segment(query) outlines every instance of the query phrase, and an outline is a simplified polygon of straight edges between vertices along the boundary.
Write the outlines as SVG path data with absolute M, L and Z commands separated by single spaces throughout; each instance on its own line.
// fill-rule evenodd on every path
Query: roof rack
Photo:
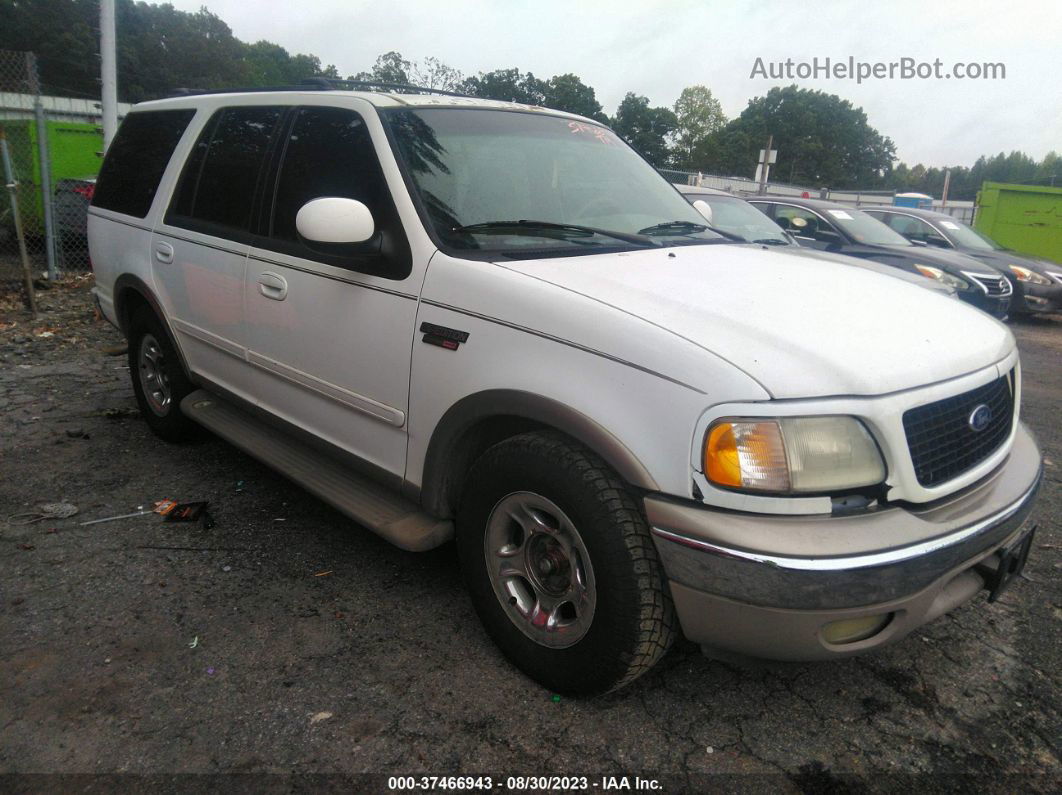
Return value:
M 408 93 L 435 94 L 466 98 L 475 98 L 470 95 L 441 89 L 425 87 L 409 84 L 382 81 L 362 80 L 350 80 L 318 76 L 305 79 L 304 84 L 330 89 L 367 88 L 379 88 L 396 90 L 402 93 Z
M 308 77 L 298 85 L 239 87 L 220 89 L 178 88 L 172 90 L 168 96 L 177 97 L 210 94 L 256 92 L 300 91 L 315 90 L 391 90 L 400 93 L 434 94 L 465 98 L 475 98 L 468 94 L 407 84 L 378 81 L 347 80 L 320 76 Z

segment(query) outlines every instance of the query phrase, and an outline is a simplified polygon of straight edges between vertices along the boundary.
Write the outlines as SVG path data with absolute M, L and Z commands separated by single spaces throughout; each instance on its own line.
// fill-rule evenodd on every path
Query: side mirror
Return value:
M 693 206 L 705 219 L 711 226 L 713 219 L 713 212 L 711 206 L 705 201 L 698 199 L 693 202 Z
M 361 202 L 353 199 L 334 197 L 325 197 L 312 200 L 301 207 L 296 216 L 296 228 L 300 236 L 311 242 L 334 244 L 347 244 L 364 242 L 372 238 L 375 232 L 375 226 L 371 211 Z

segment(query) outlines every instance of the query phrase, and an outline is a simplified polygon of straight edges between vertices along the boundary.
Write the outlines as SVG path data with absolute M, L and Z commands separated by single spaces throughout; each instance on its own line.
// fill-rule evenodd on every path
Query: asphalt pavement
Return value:
M 1062 318 L 1015 322 L 1025 373 L 1023 415 L 1044 448 L 1046 479 L 1034 517 L 1040 528 L 1024 578 L 993 605 L 982 597 L 873 656 L 819 664 L 737 664 L 706 659 L 694 645 L 681 641 L 654 671 L 620 693 L 579 701 L 553 695 L 508 665 L 485 635 L 463 590 L 452 545 L 423 555 L 398 551 L 219 439 L 176 447 L 157 440 L 137 415 L 117 331 L 93 318 L 85 278 L 42 293 L 43 315 L 34 323 L 9 299 L 0 312 L 0 789 L 108 788 L 136 782 L 180 788 L 234 772 L 252 789 L 287 789 L 300 779 L 351 791 L 388 791 L 388 776 L 464 776 L 491 777 L 495 790 L 534 776 L 568 776 L 591 792 L 654 780 L 665 792 L 728 789 L 787 791 L 902 790 L 1056 791 L 1062 779 L 1059 744 L 1062 733 L 1062 487 Z M 152 514 L 82 527 L 79 521 L 130 513 L 164 498 L 209 501 L 214 525 L 168 523 Z M 76 516 L 20 524 L 1 519 L 59 501 L 77 506 Z M 31 774 L 82 774 L 81 779 L 38 778 Z M 105 773 L 156 778 L 98 778 Z

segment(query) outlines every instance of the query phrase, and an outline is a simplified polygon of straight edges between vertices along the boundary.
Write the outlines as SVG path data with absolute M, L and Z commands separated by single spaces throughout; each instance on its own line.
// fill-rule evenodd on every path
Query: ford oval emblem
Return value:
M 973 409 L 968 419 L 968 424 L 971 429 L 976 432 L 983 431 L 990 423 L 992 419 L 992 410 L 987 404 L 980 404 Z

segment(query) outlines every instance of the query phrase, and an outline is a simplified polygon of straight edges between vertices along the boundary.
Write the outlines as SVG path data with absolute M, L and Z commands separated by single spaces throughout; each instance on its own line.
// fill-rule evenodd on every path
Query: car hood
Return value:
M 960 276 L 967 271 L 993 276 L 1002 275 L 998 268 L 977 258 L 959 252 L 914 245 L 915 246 L 879 246 L 879 250 L 906 257 L 911 261 L 926 265 L 937 267 L 953 275 Z
M 884 394 L 953 378 L 994 364 L 1008 355 L 1016 344 L 1009 330 L 986 314 L 947 297 L 891 277 L 821 259 L 789 256 L 749 247 L 717 244 L 567 258 L 496 263 L 505 267 L 600 302 L 663 329 L 730 362 L 757 380 L 773 398 Z M 658 367 L 666 373 L 667 353 L 662 352 Z M 615 352 L 623 353 L 624 339 L 614 339 Z
M 1047 263 L 1028 256 L 1005 250 L 999 251 L 963 250 L 963 253 L 978 260 L 989 264 L 1001 272 L 1008 273 L 1010 264 L 1015 264 L 1041 274 L 1048 269 Z M 1059 269 L 1056 264 L 1055 269 Z
M 778 246 L 769 250 L 776 252 L 804 257 L 827 260 L 851 267 L 855 267 L 896 278 L 931 291 L 950 296 L 956 295 L 956 291 L 938 281 L 888 265 L 872 260 L 795 246 Z

